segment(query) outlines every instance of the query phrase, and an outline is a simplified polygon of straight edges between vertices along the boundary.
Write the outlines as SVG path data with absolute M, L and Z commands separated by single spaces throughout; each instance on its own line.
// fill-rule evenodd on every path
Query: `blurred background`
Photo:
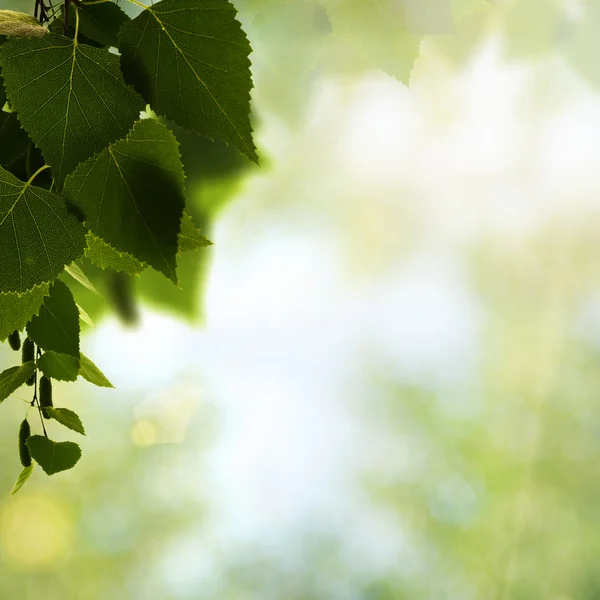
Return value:
M 123 284 L 136 298 L 137 327 L 128 327 L 82 287 L 77 300 L 96 323 L 83 334 L 82 347 L 113 382 L 117 390 L 97 389 L 85 382 L 55 386 L 55 404 L 76 409 L 88 431 L 78 468 L 49 479 L 39 470 L 17 496 L 8 495 L 19 470 L 15 433 L 24 408 L 16 397 L 2 406 L 0 461 L 0 598 L 59 600 L 434 600 L 591 600 L 600 598 L 600 398 L 600 61 L 600 0 L 234 0 L 253 47 L 253 112 L 261 166 L 252 166 L 228 148 L 180 136 L 193 215 L 215 246 L 189 257 L 181 267 L 183 292 L 147 273 Z M 30 11 L 34 2 L 11 2 L 9 7 Z M 1 347 L 0 361 L 8 367 L 15 359 Z M 83 265 L 102 291 L 101 275 Z

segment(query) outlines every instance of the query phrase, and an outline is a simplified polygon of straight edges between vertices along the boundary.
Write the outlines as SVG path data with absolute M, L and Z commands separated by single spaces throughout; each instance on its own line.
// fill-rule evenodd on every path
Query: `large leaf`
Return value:
M 55 279 L 65 265 L 70 263 L 82 255 L 85 247 L 85 230 L 76 217 L 69 213 L 63 199 L 47 191 L 22 182 L 13 175 L 0 167 L 0 292 L 14 292 L 23 293 L 35 286 Z
M 66 427 L 85 436 L 85 430 L 80 418 L 75 412 L 68 409 L 62 408 L 47 407 L 46 410 L 51 419 L 55 420 Z
M 123 140 L 116 142 L 93 158 L 80 165 L 66 180 L 64 192 L 70 203 L 81 212 L 90 231 L 120 252 L 125 252 L 150 265 L 176 283 L 176 257 L 178 249 L 178 237 L 185 203 L 184 190 L 184 175 L 176 139 L 169 129 L 154 119 L 145 119 L 137 122 L 129 135 Z
M 162 0 L 147 9 L 120 30 L 119 45 L 122 54 L 121 62 L 126 79 L 131 82 L 156 112 L 189 129 L 211 138 L 218 138 L 234 145 L 253 160 L 257 160 L 249 116 L 252 82 L 249 57 L 251 47 L 236 17 L 236 10 L 228 0 Z
M 2 342 L 15 330 L 19 331 L 23 330 L 31 318 L 38 313 L 44 298 L 49 293 L 49 284 L 45 284 L 36 287 L 21 295 L 14 293 L 0 294 L 0 342 Z
M 36 369 L 35 362 L 27 362 L 22 365 L 10 368 L 0 373 L 0 402 L 3 402 L 7 398 L 26 382 L 29 379 Z
M 79 336 L 80 330 L 79 313 L 71 291 L 62 281 L 57 280 L 50 289 L 50 293 L 43 303 L 38 316 L 34 317 L 27 326 L 28 336 L 40 347 L 45 350 L 69 355 L 79 359 Z
M 125 84 L 120 71 L 118 56 L 101 49 L 85 45 L 55 34 L 49 33 L 41 39 L 29 39 L 11 38 L 3 44 L 0 54 L 0 63 L 9 101 L 17 110 L 21 124 L 42 152 L 47 162 L 51 167 L 59 188 L 67 175 L 81 162 L 103 149 L 110 143 L 125 136 L 146 105 L 139 96 Z
M 72 442 L 56 442 L 51 440 L 44 436 L 34 435 L 27 440 L 27 444 L 30 450 L 33 459 L 40 465 L 47 475 L 51 475 L 74 467 L 81 457 L 81 450 L 79 446 Z

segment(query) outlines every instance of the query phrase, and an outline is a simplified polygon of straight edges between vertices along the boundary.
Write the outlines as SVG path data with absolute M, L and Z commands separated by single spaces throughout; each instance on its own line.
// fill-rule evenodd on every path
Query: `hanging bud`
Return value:
M 18 331 L 14 331 L 13 333 L 9 335 L 8 340 L 10 346 L 12 350 L 16 351 L 20 350 L 21 346 L 21 342 L 19 333 Z
M 20 425 L 19 434 L 19 454 L 21 463 L 25 468 L 31 465 L 32 461 L 30 452 L 26 442 L 30 435 L 30 426 L 26 418 Z
M 35 355 L 35 346 L 33 342 L 28 336 L 23 343 L 22 348 L 22 360 L 23 364 L 29 362 L 34 361 Z M 35 375 L 32 375 L 26 382 L 28 386 L 33 386 L 35 379 Z
M 52 392 L 52 386 L 51 379 L 45 376 L 42 376 L 39 382 L 39 403 L 42 410 L 42 413 L 45 419 L 49 419 L 50 417 L 45 409 L 47 407 L 53 407 Z

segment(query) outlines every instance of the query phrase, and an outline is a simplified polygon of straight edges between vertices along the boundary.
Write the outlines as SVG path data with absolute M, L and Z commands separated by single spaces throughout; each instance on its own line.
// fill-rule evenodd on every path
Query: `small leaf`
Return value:
M 120 252 L 100 238 L 89 232 L 86 237 L 87 245 L 85 252 L 85 256 L 96 265 L 103 269 L 111 269 L 118 272 L 122 272 L 131 275 L 136 275 L 142 272 L 148 265 L 138 260 L 129 253 Z
M 176 139 L 167 127 L 152 118 L 137 122 L 129 135 L 124 139 L 109 145 L 107 149 L 77 167 L 65 182 L 64 193 L 69 203 L 81 211 L 91 232 L 108 243 L 120 252 L 125 252 L 150 265 L 176 283 L 176 257 L 178 249 L 178 236 L 185 203 L 184 190 L 184 175 Z
M 38 316 L 34 317 L 27 326 L 27 332 L 30 338 L 39 346 L 46 351 L 53 351 L 79 358 L 79 336 L 80 330 L 79 313 L 71 291 L 62 281 L 57 280 L 50 289 L 50 295 L 44 300 Z
M 74 215 L 69 213 L 63 199 L 48 191 L 21 181 L 5 169 L 0 168 L 0 293 L 12 292 L 23 293 L 35 286 L 54 280 L 59 274 L 65 265 L 71 263 L 82 255 L 85 247 L 85 229 Z
M 50 417 L 66 427 L 85 436 L 85 430 L 79 416 L 74 412 L 65 408 L 59 408 L 49 407 L 45 409 Z
M 67 381 L 71 382 L 76 381 L 80 370 L 80 360 L 70 355 L 50 351 L 46 351 L 37 362 L 38 369 L 47 377 L 61 381 Z
M 181 230 L 178 239 L 178 249 L 179 253 L 196 250 L 200 248 L 212 245 L 212 242 L 202 235 L 199 230 L 194 225 L 191 217 L 188 213 L 184 213 L 181 224 Z
M 79 312 L 80 319 L 90 327 L 94 328 L 95 326 L 94 322 L 93 321 L 86 311 L 78 304 L 77 303 L 77 307 Z
M 26 382 L 33 374 L 36 370 L 36 366 L 34 362 L 28 362 L 20 366 L 10 368 L 0 373 L 0 402 L 3 402 L 7 398 Z
M 38 313 L 45 297 L 49 292 L 49 284 L 42 284 L 41 286 L 35 287 L 21 295 L 14 293 L 0 294 L 0 341 L 4 341 L 14 330 L 22 331 L 31 318 Z
M 82 285 L 87 289 L 95 294 L 100 295 L 98 291 L 85 274 L 81 268 L 77 263 L 72 263 L 71 265 L 65 266 L 65 272 Z
M 252 81 L 249 56 L 251 48 L 245 34 L 236 18 L 237 11 L 228 0 L 163 0 L 149 7 L 133 20 L 122 27 L 119 33 L 119 48 L 122 54 L 121 63 L 126 80 L 131 83 L 156 112 L 184 127 L 211 138 L 221 139 L 235 146 L 252 160 L 257 161 L 249 116 Z
M 28 439 L 27 444 L 33 458 L 42 468 L 47 475 L 50 475 L 73 468 L 77 463 L 81 457 L 81 449 L 76 443 L 70 442 L 56 442 L 44 436 L 34 435 Z
M 24 38 L 37 38 L 42 37 L 48 33 L 47 29 L 43 27 L 37 19 L 27 14 L 10 10 L 0 10 L 0 35 L 23 37 Z
M 82 354 L 81 355 L 81 364 L 79 373 L 82 377 L 94 385 L 101 387 L 114 388 L 112 384 L 101 371 L 89 358 Z
M 11 495 L 15 495 L 23 486 L 28 481 L 31 476 L 33 472 L 36 464 L 32 462 L 29 466 L 23 468 L 11 492 Z

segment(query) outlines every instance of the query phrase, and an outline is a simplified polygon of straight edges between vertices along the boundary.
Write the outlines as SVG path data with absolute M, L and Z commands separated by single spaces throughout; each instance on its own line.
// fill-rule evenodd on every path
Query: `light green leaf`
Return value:
M 92 292 L 99 295 L 99 293 L 95 287 L 88 278 L 83 271 L 80 266 L 75 263 L 71 263 L 73 264 L 65 266 L 65 272 L 82 285 L 87 289 Z
M 13 292 L 22 293 L 37 285 L 51 281 L 56 278 L 66 264 L 70 263 L 82 255 L 85 247 L 85 230 L 75 216 L 69 213 L 63 199 L 43 189 L 22 182 L 13 175 L 0 167 L 0 293 Z
M 48 33 L 47 29 L 43 27 L 37 19 L 27 14 L 10 10 L 0 10 L 0 35 L 15 36 L 26 38 L 38 38 L 42 37 Z
M 85 436 L 85 430 L 80 418 L 75 412 L 65 408 L 60 408 L 48 407 L 45 409 L 50 417 L 66 427 Z
M 80 319 L 86 324 L 90 327 L 94 328 L 95 326 L 94 322 L 93 321 L 89 315 L 81 305 L 77 304 Z
M 22 365 L 10 368 L 0 373 L 0 402 L 2 402 L 12 394 L 28 380 L 36 370 L 36 366 L 34 362 L 27 362 Z
M 81 457 L 81 449 L 76 443 L 70 442 L 56 442 L 51 440 L 44 436 L 34 435 L 27 440 L 27 444 L 30 450 L 33 459 L 40 465 L 47 475 L 50 475 L 73 468 Z
M 96 265 L 104 269 L 110 269 L 132 275 L 136 275 L 142 272 L 148 265 L 138 260 L 129 254 L 120 252 L 92 233 L 88 233 L 86 237 L 87 243 L 87 247 L 85 251 L 85 256 Z
M 23 468 L 11 492 L 11 495 L 15 495 L 25 484 L 31 476 L 33 472 L 35 467 L 35 463 L 33 462 L 28 466 Z
M 89 358 L 82 354 L 81 355 L 81 364 L 79 373 L 84 379 L 97 386 L 102 387 L 115 388 L 112 384 L 101 371 Z
M 221 139 L 235 146 L 253 160 L 257 160 L 249 117 L 252 82 L 249 55 L 252 49 L 236 17 L 237 13 L 233 5 L 226 0 L 163 0 L 148 8 L 133 20 L 122 27 L 119 34 L 119 48 L 122 54 L 121 63 L 125 77 L 138 91 L 157 113 L 163 115 L 180 125 L 208 137 Z
M 200 248 L 212 245 L 212 242 L 202 235 L 193 223 L 191 216 L 187 212 L 183 216 L 181 223 L 181 228 L 178 239 L 178 249 L 179 253 L 196 250 Z
M 37 365 L 39 369 L 45 376 L 55 380 L 72 382 L 77 380 L 80 369 L 80 359 L 70 355 L 51 351 L 47 351 L 37 360 Z
M 65 178 L 80 162 L 92 156 L 112 142 L 125 136 L 146 105 L 141 98 L 125 84 L 120 71 L 119 57 L 102 49 L 78 43 L 65 37 L 49 33 L 41 39 L 10 38 L 1 46 L 0 61 L 8 99 L 17 111 L 21 124 L 42 152 L 60 189 Z
M 145 119 L 137 122 L 129 135 L 79 166 L 66 180 L 64 193 L 70 203 L 82 213 L 91 232 L 121 252 L 129 253 L 139 260 L 147 263 L 176 283 L 176 258 L 178 247 L 178 237 L 185 202 L 184 191 L 184 175 L 176 139 L 167 127 L 152 119 Z
M 38 313 L 45 296 L 49 294 L 49 284 L 44 284 L 34 288 L 21 295 L 14 293 L 0 294 L 0 342 L 3 342 L 14 331 L 22 331 L 31 318 Z
M 69 355 L 78 359 L 80 355 L 79 348 L 79 339 L 80 327 L 78 310 L 72 294 L 67 286 L 62 281 L 57 280 L 50 289 L 50 293 L 43 303 L 38 316 L 34 317 L 27 326 L 28 336 L 45 351 L 52 351 Z

